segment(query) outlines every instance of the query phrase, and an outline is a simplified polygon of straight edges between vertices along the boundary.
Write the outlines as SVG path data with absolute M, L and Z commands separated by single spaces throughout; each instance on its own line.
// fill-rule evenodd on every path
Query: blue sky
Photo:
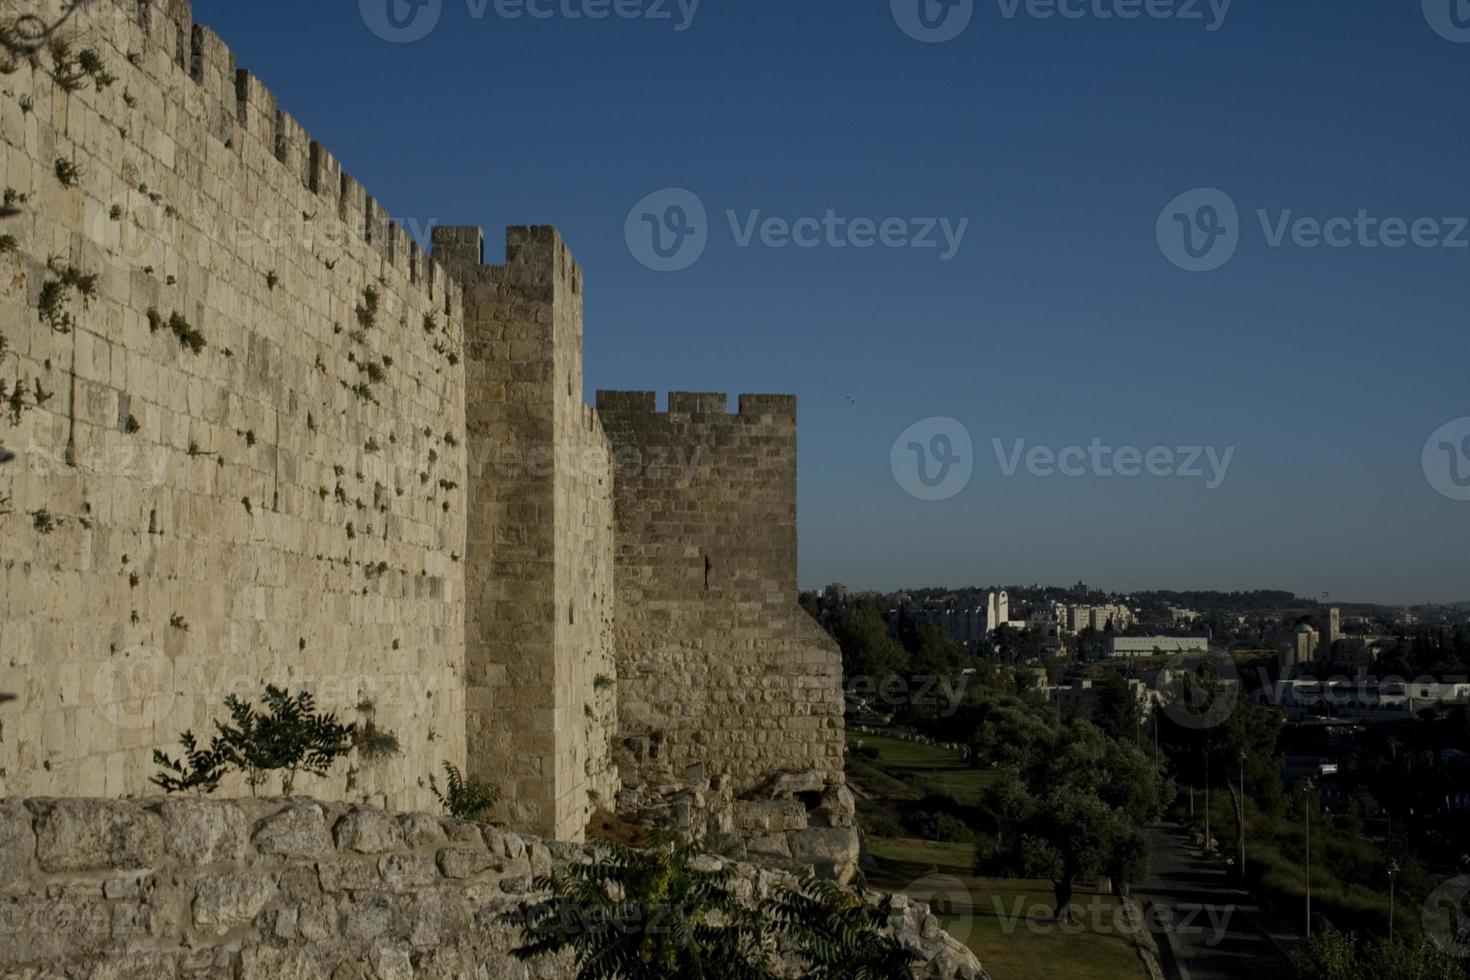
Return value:
M 444 0 L 433 30 L 413 43 L 389 43 L 370 30 L 357 0 L 195 0 L 195 18 L 214 27 L 292 112 L 396 217 L 485 226 L 497 261 L 502 225 L 555 223 L 587 272 L 587 397 L 597 388 L 795 392 L 801 399 L 801 582 L 869 587 L 1077 581 L 1107 588 L 1283 588 L 1333 598 L 1409 602 L 1469 599 L 1470 503 L 1437 492 L 1420 458 L 1431 432 L 1469 413 L 1470 247 L 1332 247 L 1272 246 L 1260 220 L 1353 217 L 1435 219 L 1420 238 L 1470 244 L 1455 218 L 1470 215 L 1470 48 L 1431 27 L 1436 2 L 1235 0 L 1223 20 L 1202 0 L 1200 17 L 1099 18 L 1130 0 L 1088 0 L 1079 18 L 1039 18 L 1006 0 L 976 0 L 968 27 L 946 43 L 920 43 L 903 33 L 888 0 L 702 0 L 689 21 L 675 0 L 621 0 L 627 10 L 667 9 L 671 18 L 566 18 L 598 0 L 555 0 L 549 19 L 507 18 L 480 0 Z M 1005 475 L 992 439 L 1004 447 L 1124 446 L 1236 450 L 1218 487 L 1186 476 Z M 969 223 L 953 257 L 942 248 L 741 245 L 729 220 L 822 218 L 830 209 L 844 219 L 899 219 L 915 233 L 927 218 Z M 664 188 L 688 188 L 707 209 L 707 249 L 688 269 L 657 273 L 639 262 L 624 233 L 630 208 Z M 1235 255 L 1213 272 L 1183 272 L 1164 254 L 1155 225 L 1170 200 L 1197 187 L 1221 189 L 1238 209 Z M 945 500 L 919 500 L 896 480 L 889 453 L 901 431 L 932 416 L 959 420 L 974 444 L 970 483 Z

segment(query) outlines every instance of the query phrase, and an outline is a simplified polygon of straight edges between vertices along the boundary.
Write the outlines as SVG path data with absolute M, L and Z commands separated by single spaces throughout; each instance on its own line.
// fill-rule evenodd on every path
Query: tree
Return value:
M 1110 739 L 1090 722 L 1078 719 L 1056 730 L 1025 767 L 1011 772 L 988 791 L 986 803 L 992 826 L 981 828 L 976 864 L 978 874 L 1030 877 L 1043 874 L 1053 878 L 1057 919 L 1069 918 L 1076 879 L 1090 875 L 1109 874 L 1123 891 L 1143 873 L 1148 854 L 1147 841 L 1140 829 L 1154 822 L 1161 813 L 1161 787 L 1155 767 L 1134 743 Z
M 1120 670 L 1110 669 L 1105 672 L 1097 689 L 1097 697 L 1092 721 L 1105 735 L 1116 740 L 1137 741 L 1143 722 L 1143 711 L 1138 697 L 1128 683 Z

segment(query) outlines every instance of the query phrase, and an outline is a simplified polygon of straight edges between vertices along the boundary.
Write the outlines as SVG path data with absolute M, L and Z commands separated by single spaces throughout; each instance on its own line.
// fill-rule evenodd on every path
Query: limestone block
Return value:
M 299 947 L 280 949 L 267 946 L 253 946 L 241 951 L 240 980 L 329 980 L 332 973 L 308 951 Z
M 403 892 L 425 887 L 435 883 L 439 877 L 434 857 L 421 855 L 389 854 L 380 859 L 379 866 L 383 887 L 392 892 Z
M 436 846 L 445 842 L 448 838 L 438 819 L 427 814 L 415 813 L 401 815 L 397 820 L 406 845 L 412 847 Z
M 337 847 L 342 850 L 348 850 L 366 854 L 380 854 L 404 846 L 404 832 L 398 823 L 386 812 L 364 808 L 354 808 L 337 821 L 334 832 Z
M 27 870 L 36 848 L 36 843 L 31 814 L 19 800 L 0 801 L 0 890 L 24 889 Z
M 180 800 L 166 801 L 159 810 L 164 822 L 165 844 L 169 854 L 185 865 L 205 865 L 243 860 L 247 845 L 248 829 L 244 813 L 232 803 L 207 800 Z
M 37 817 L 37 856 L 42 869 L 53 872 L 151 868 L 163 857 L 163 826 L 159 816 L 127 802 L 88 800 L 58 800 L 33 804 Z
M 449 847 L 439 851 L 437 857 L 437 866 L 445 877 L 453 879 L 463 879 L 473 877 L 497 866 L 499 861 L 487 851 L 465 847 Z
M 253 837 L 253 843 L 260 854 L 291 858 L 315 858 L 331 850 L 332 842 L 327 830 L 324 810 L 315 803 L 291 805 L 261 822 Z
M 371 890 L 378 886 L 381 876 L 377 862 L 367 859 L 356 859 L 342 858 L 323 860 L 318 865 L 321 889 L 326 892 L 359 891 Z
M 203 876 L 197 881 L 193 910 L 195 924 L 201 927 L 225 930 L 252 922 L 278 892 L 271 875 L 251 872 L 228 872 Z

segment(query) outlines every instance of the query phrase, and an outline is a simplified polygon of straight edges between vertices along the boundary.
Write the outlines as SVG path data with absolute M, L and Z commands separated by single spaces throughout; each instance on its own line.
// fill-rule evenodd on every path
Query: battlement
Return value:
M 193 115 L 207 132 L 239 157 L 241 178 L 271 159 L 289 170 L 301 185 L 325 203 L 328 209 L 312 217 L 331 216 L 377 251 L 386 264 L 433 296 L 449 304 L 459 288 L 445 268 L 424 252 L 412 235 L 394 219 L 291 115 L 278 107 L 277 97 L 261 79 L 237 65 L 236 53 L 209 27 L 194 23 L 190 0 L 102 0 L 88 21 L 105 21 L 108 17 L 125 19 L 141 26 L 144 41 L 140 69 L 166 88 L 175 89 L 186 113 Z M 180 84 L 185 77 L 198 86 L 190 93 Z M 111 32 L 121 47 L 123 32 Z
M 796 422 L 797 397 L 791 395 L 743 394 L 738 396 L 738 411 L 732 415 L 729 411 L 729 397 L 726 393 L 690 392 L 669 392 L 667 411 L 658 411 L 657 393 L 650 391 L 621 391 L 599 390 L 596 395 L 598 413 L 603 416 L 614 415 L 632 416 L 643 415 L 659 416 L 682 415 L 706 417 L 722 415 L 747 419 Z

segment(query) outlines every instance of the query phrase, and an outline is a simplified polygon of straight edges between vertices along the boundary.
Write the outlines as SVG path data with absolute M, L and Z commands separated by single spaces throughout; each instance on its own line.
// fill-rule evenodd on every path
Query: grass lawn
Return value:
M 1074 900 L 1076 922 L 1065 929 L 1050 919 L 1054 900 L 1050 881 L 976 878 L 970 872 L 973 850 L 969 845 L 910 840 L 869 839 L 869 849 L 878 867 L 868 875 L 869 886 L 882 891 L 905 892 L 936 907 L 951 934 L 969 946 L 994 980 L 1053 980 L 1060 977 L 1081 980 L 1144 980 L 1146 974 L 1119 915 L 1115 899 L 1079 888 Z
M 965 805 L 979 805 L 984 790 L 999 777 L 998 771 L 969 768 L 961 752 L 933 745 L 878 736 L 849 733 L 848 739 L 849 748 L 861 745 L 877 748 L 881 756 L 875 763 L 849 754 L 849 768 L 858 783 L 875 795 L 893 799 L 915 799 L 930 793 L 948 795 Z M 883 782 L 884 776 L 914 789 L 904 795 L 898 786 Z
M 868 837 L 867 846 L 876 866 L 868 871 L 868 885 L 882 891 L 904 892 L 935 907 L 949 931 L 973 950 L 993 980 L 1051 980 L 1062 977 L 1083 980 L 1145 980 L 1146 974 L 1120 917 L 1116 899 L 1079 887 L 1074 900 L 1076 922 L 1064 928 L 1051 920 L 1054 901 L 1051 882 L 978 878 L 971 874 L 974 853 L 972 845 L 921 840 Z M 918 742 L 849 733 L 849 749 L 859 744 L 876 748 L 880 758 L 870 761 L 848 753 L 848 775 L 879 807 L 886 801 L 911 801 L 930 793 L 945 794 L 968 806 L 979 806 L 984 790 L 999 777 L 998 771 L 970 769 L 960 752 Z

